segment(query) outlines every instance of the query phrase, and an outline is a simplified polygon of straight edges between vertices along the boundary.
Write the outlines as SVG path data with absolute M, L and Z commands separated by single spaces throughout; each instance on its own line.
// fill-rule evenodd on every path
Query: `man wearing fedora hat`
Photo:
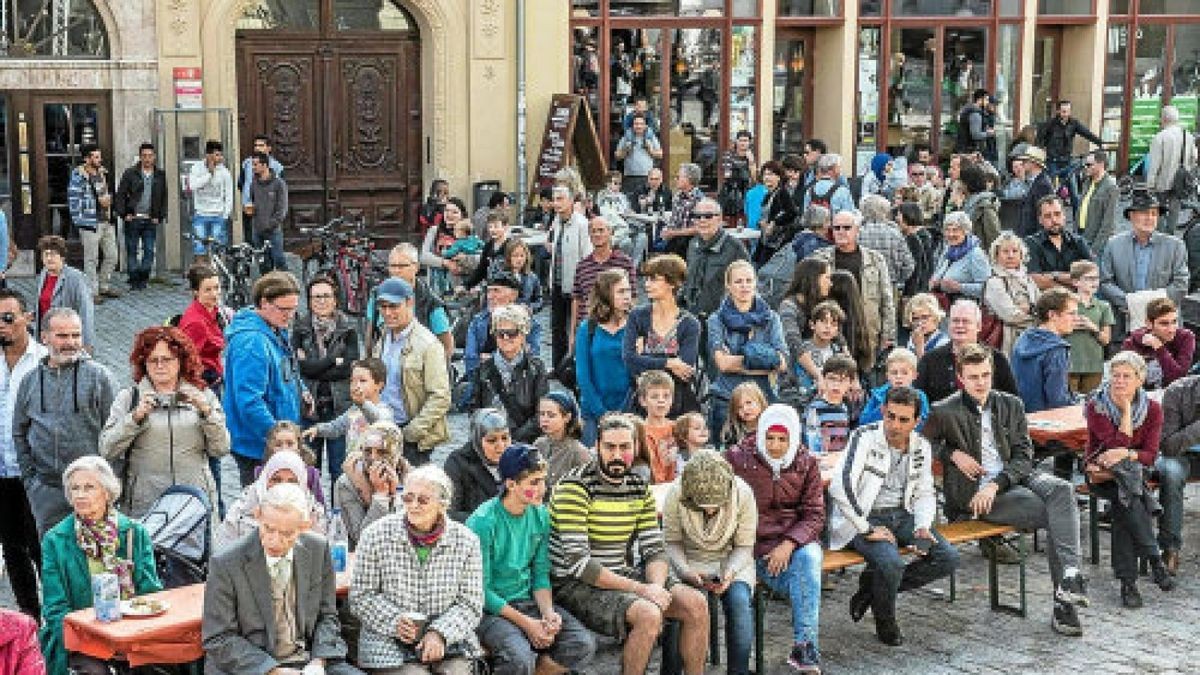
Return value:
M 1041 229 L 1038 210 L 1038 204 L 1043 197 L 1053 192 L 1053 187 L 1046 171 L 1046 153 L 1041 147 L 1029 145 L 1019 157 L 1024 162 L 1025 174 L 1025 179 L 1028 186 L 1020 211 L 1020 218 L 1015 228 L 1019 236 L 1024 237 L 1031 236 Z
M 1100 292 L 1127 322 L 1128 308 L 1126 294 L 1144 290 L 1165 289 L 1171 300 L 1179 306 L 1188 288 L 1189 276 L 1186 247 L 1181 239 L 1157 231 L 1159 204 L 1154 194 L 1148 188 L 1142 187 L 1134 190 L 1131 203 L 1123 212 L 1131 224 L 1131 230 L 1112 237 L 1105 249 L 1100 261 L 1101 279 Z

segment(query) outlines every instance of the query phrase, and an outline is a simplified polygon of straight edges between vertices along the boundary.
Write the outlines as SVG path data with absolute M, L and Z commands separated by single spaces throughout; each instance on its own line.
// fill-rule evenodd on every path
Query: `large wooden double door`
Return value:
M 381 33 L 367 40 L 360 36 L 285 35 L 273 32 L 240 32 L 237 41 L 240 145 L 248 153 L 255 135 L 263 132 L 271 138 L 273 155 L 282 163 L 289 192 L 292 220 L 286 233 L 291 240 L 299 235 L 295 228 L 324 223 L 337 216 L 365 220 L 375 233 L 391 239 L 405 238 L 414 228 L 415 206 L 421 199 L 421 113 L 419 43 L 415 33 Z

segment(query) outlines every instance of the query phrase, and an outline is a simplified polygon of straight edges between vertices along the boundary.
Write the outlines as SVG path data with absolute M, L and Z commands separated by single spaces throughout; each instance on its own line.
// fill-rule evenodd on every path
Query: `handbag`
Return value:
M 1172 195 L 1177 199 L 1186 199 L 1196 194 L 1200 189 L 1200 178 L 1197 177 L 1196 172 L 1186 166 L 1186 155 L 1189 142 L 1187 132 L 1181 128 L 1183 139 L 1181 146 L 1181 153 L 1179 165 L 1173 176 L 1171 188 Z
M 981 317 L 981 324 L 978 342 L 999 350 L 1003 346 L 1004 323 L 990 308 L 987 302 L 980 302 Z M 1000 277 L 1005 287 L 1006 293 L 1010 293 L 1009 286 L 1007 279 Z M 985 292 L 987 284 L 994 276 L 984 283 Z

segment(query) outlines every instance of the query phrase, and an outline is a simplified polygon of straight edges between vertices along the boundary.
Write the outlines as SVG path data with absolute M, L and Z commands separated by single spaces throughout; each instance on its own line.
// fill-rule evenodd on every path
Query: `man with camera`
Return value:
M 1080 540 L 1079 515 L 1071 482 L 1033 468 L 1033 445 L 1028 435 L 1025 409 L 1020 397 L 992 389 L 993 356 L 990 348 L 973 343 L 960 350 L 955 368 L 962 390 L 935 404 L 922 433 L 932 442 L 944 468 L 945 513 L 950 520 L 975 517 L 989 522 L 1011 525 L 1025 529 L 1047 529 L 1049 542 L 1047 551 L 1054 592 L 1052 628 L 1062 635 L 1079 636 L 1083 631 L 1074 605 L 1087 606 L 1086 583 L 1080 571 Z

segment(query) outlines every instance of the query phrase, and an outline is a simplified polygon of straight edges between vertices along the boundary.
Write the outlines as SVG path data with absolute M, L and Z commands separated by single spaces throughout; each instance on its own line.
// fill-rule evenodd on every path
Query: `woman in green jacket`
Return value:
M 49 673 L 66 673 L 70 667 L 81 673 L 109 673 L 102 661 L 80 654 L 67 654 L 62 637 L 62 621 L 69 612 L 93 606 L 91 579 L 94 574 L 111 573 L 118 577 L 122 600 L 163 589 L 156 570 L 152 546 L 146 530 L 138 523 L 117 512 L 113 505 L 120 496 L 120 483 L 107 461 L 98 456 L 85 456 L 74 461 L 64 470 L 63 481 L 73 513 L 47 532 L 42 544 L 43 625 L 38 634 Z

